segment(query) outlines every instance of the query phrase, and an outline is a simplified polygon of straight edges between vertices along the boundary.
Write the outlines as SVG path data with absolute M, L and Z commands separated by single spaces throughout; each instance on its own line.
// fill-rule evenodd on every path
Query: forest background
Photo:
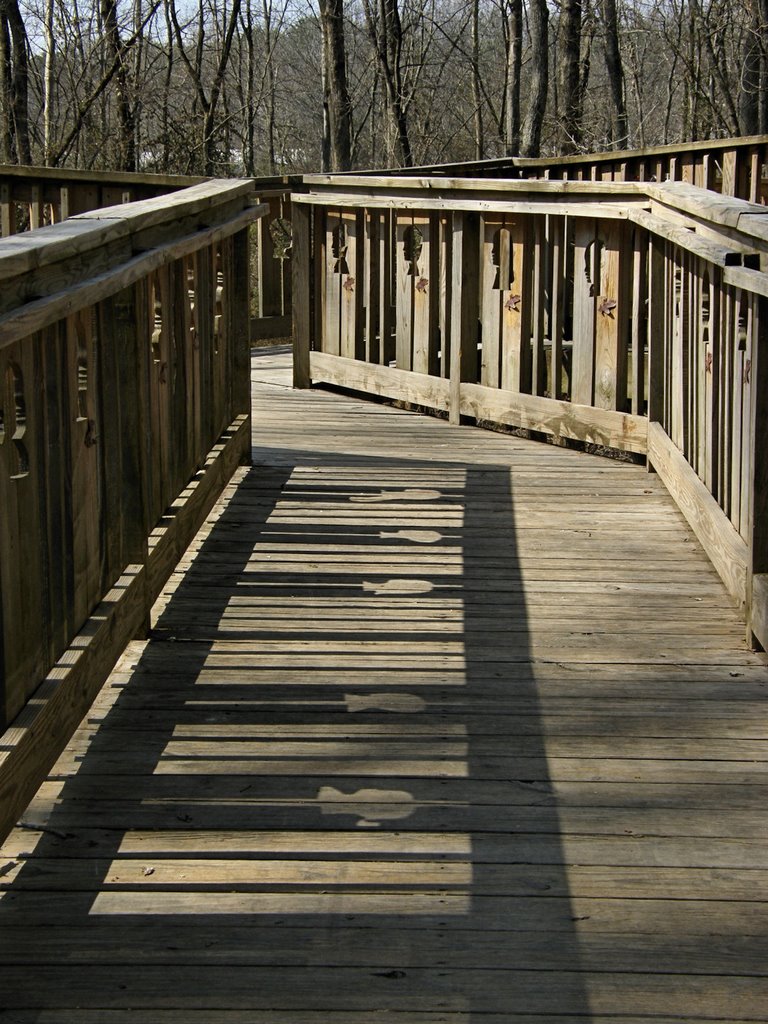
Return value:
M 414 165 L 512 155 L 591 152 L 768 132 L 768 0 L 348 0 L 0 0 L 0 162 L 148 172 L 229 175 L 285 174 L 310 170 Z

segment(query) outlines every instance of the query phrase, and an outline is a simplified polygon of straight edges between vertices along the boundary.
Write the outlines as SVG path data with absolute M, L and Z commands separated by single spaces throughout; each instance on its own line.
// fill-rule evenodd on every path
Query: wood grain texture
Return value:
M 742 607 L 746 601 L 746 581 L 748 550 L 746 543 L 723 513 L 704 485 L 658 423 L 650 423 L 648 430 L 648 459 L 659 474 L 701 542 L 730 593 Z
M 715 572 L 659 479 L 639 467 L 445 422 L 319 390 L 291 391 L 290 354 L 280 349 L 254 358 L 254 468 L 239 468 L 159 597 L 149 640 L 131 644 L 75 737 L 3 846 L 0 858 L 0 944 L 3 1023 L 118 1024 L 384 1024 L 529 1024 L 702 1024 L 706 1020 L 768 1021 L 768 924 L 766 660 L 745 648 L 742 626 Z

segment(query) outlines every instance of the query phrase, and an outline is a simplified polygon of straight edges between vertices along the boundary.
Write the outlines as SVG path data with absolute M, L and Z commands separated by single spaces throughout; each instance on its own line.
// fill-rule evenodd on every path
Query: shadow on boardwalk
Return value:
M 332 454 L 286 451 L 270 465 L 242 472 L 144 645 L 134 645 L 26 817 L 46 830 L 17 830 L 5 848 L 0 940 L 3 969 L 0 1022 L 114 1023 L 119 1021 L 214 1024 L 424 1024 L 511 1021 L 765 1019 L 765 904 L 745 897 L 744 884 L 765 885 L 764 862 L 738 870 L 746 849 L 710 827 L 715 799 L 730 799 L 729 829 L 764 819 L 760 770 L 659 766 L 659 746 L 632 728 L 633 699 L 650 697 L 670 724 L 680 717 L 672 690 L 687 687 L 683 704 L 700 715 L 699 698 L 721 714 L 722 676 L 690 661 L 661 665 L 655 653 L 637 664 L 624 705 L 616 668 L 596 638 L 594 664 L 575 638 L 596 629 L 588 587 L 580 610 L 567 587 L 554 588 L 532 627 L 526 590 L 537 563 L 516 530 L 515 474 L 504 463 Z M 553 627 L 574 636 L 569 664 L 540 655 L 540 623 L 575 619 L 575 625 Z M 749 708 L 765 682 L 762 666 L 744 652 L 731 654 Z M 621 619 L 631 607 L 622 591 L 605 619 Z M 723 858 L 724 842 L 731 844 L 720 882 L 705 865 Z M 701 583 L 702 605 L 710 606 L 710 583 Z M 652 816 L 659 834 L 642 841 Z

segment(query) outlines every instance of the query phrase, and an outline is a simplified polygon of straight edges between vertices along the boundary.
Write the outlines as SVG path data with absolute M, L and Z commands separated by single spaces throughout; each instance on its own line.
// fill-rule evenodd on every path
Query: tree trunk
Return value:
M 548 12 L 546 0 L 530 0 L 529 17 L 529 27 L 531 38 L 531 58 L 530 97 L 522 132 L 521 153 L 525 156 L 534 157 L 540 155 L 542 125 L 546 110 L 548 89 Z
M 390 114 L 395 133 L 398 154 L 401 165 L 408 167 L 413 165 L 406 108 L 403 92 L 402 67 L 402 25 L 399 14 L 398 0 L 380 0 L 375 16 L 369 0 L 363 0 L 363 4 L 367 31 L 381 70 L 386 92 L 387 108 Z
M 509 0 L 505 10 L 506 31 L 507 37 L 506 68 L 505 78 L 506 82 L 505 113 L 505 153 L 510 156 L 519 155 L 520 149 L 521 116 L 520 105 L 523 26 L 523 11 L 522 0 Z
M 13 138 L 12 115 L 11 80 L 11 44 L 7 21 L 0 7 L 0 53 L 0 163 L 13 163 Z
M 618 22 L 616 0 L 602 0 L 602 7 L 605 53 L 613 110 L 611 130 L 611 142 L 614 146 L 627 148 L 628 140 L 628 126 L 626 106 L 623 69 L 619 45 Z
M 582 18 L 582 0 L 562 0 L 560 26 L 561 43 L 558 64 L 558 87 L 562 105 L 558 125 L 558 147 L 560 152 L 566 154 L 579 152 L 582 139 L 582 112 L 580 75 Z
M 272 0 L 262 0 L 262 10 L 264 23 L 266 75 L 266 87 L 267 91 L 266 100 L 266 126 L 269 170 L 271 175 L 276 172 L 275 131 L 275 97 L 274 48 L 272 17 Z
M 479 32 L 479 0 L 473 0 L 472 7 L 472 90 L 474 109 L 474 127 L 475 159 L 482 160 L 484 156 L 484 140 L 482 103 L 479 60 L 480 49 Z
M 9 157 L 21 164 L 31 164 L 28 111 L 28 96 L 29 80 L 27 35 L 17 0 L 0 0 L 0 28 L 3 37 L 0 43 L 0 59 L 3 63 L 2 78 L 2 132 L 4 136 L 2 147 Z
M 136 171 L 135 125 L 128 82 L 127 53 L 120 35 L 117 14 L 117 0 L 100 0 L 104 35 L 104 41 L 107 52 L 106 67 L 113 63 L 117 66 L 115 77 L 117 100 L 117 122 L 118 146 L 116 163 L 119 170 Z
M 43 160 L 45 164 L 49 164 L 52 149 L 54 82 L 55 41 L 54 26 L 54 0 L 45 0 L 45 39 L 46 43 L 45 54 L 43 91 Z
M 321 49 L 321 79 L 322 101 L 322 130 L 321 153 L 321 169 L 325 174 L 331 170 L 331 133 L 329 108 L 330 104 L 325 45 Z
M 319 0 L 320 19 L 323 38 L 324 58 L 326 76 L 331 170 L 344 171 L 351 169 L 352 113 L 347 83 L 344 29 L 343 0 Z
M 755 0 L 759 11 L 759 22 L 756 26 L 759 36 L 760 58 L 760 67 L 758 93 L 758 123 L 757 130 L 759 134 L 768 134 L 768 0 Z
M 739 100 L 739 111 L 740 129 L 745 134 L 765 134 L 768 130 L 766 126 L 768 122 L 768 0 L 749 0 L 749 43 L 745 53 Z

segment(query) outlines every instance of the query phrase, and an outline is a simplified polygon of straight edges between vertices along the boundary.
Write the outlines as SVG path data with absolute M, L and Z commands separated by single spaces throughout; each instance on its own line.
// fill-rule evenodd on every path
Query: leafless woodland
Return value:
M 381 0 L 14 0 L 0 0 L 0 161 L 91 168 L 227 175 L 410 165 L 515 154 L 534 155 L 633 147 L 768 132 L 768 0 Z

